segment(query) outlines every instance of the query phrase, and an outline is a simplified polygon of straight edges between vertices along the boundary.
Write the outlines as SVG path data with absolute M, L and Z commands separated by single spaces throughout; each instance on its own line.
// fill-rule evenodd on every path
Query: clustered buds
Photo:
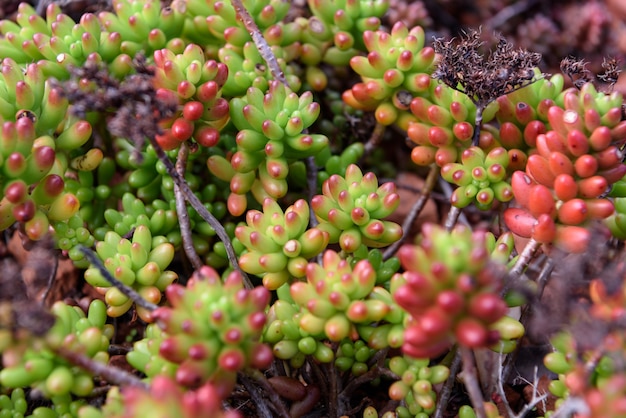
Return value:
M 306 282 L 296 282 L 291 285 L 291 296 L 296 303 L 304 312 L 300 319 L 300 327 L 306 332 L 314 336 L 322 334 L 330 340 L 338 342 L 346 338 L 354 339 L 357 334 L 355 324 L 377 322 L 383 319 L 389 312 L 389 306 L 383 301 L 367 297 L 372 291 L 376 283 L 376 273 L 367 260 L 361 260 L 352 268 L 347 260 L 343 259 L 336 252 L 328 250 L 323 254 L 322 265 L 311 263 L 306 268 Z
M 311 202 L 312 209 L 320 223 L 318 228 L 328 233 L 330 243 L 339 243 L 341 249 L 347 253 L 352 253 L 358 250 L 363 246 L 374 248 L 383 247 L 391 244 L 401 238 L 402 232 L 400 225 L 384 219 L 393 213 L 399 204 L 399 196 L 396 192 L 395 184 L 390 182 L 379 186 L 377 177 L 373 172 L 363 174 L 357 165 L 351 164 L 346 170 L 345 177 L 338 175 L 333 175 L 323 183 L 322 190 L 323 194 L 314 196 Z
M 114 418 L 141 418 L 148 412 L 158 417 L 165 413 L 169 416 L 174 416 L 182 418 L 199 418 L 208 416 L 216 418 L 241 418 L 240 414 L 234 410 L 224 411 L 222 403 L 222 398 L 217 387 L 210 383 L 206 383 L 195 390 L 186 390 L 171 378 L 164 376 L 158 376 L 152 382 L 148 391 L 142 388 L 130 386 L 122 389 L 121 394 L 117 393 L 118 399 L 110 394 L 107 398 L 107 403 L 103 406 L 104 416 Z M 98 410 L 89 406 L 80 409 L 80 416 L 92 418 L 101 416 Z
M 4 196 L 0 202 L 0 230 L 4 230 L 16 222 L 23 224 L 26 235 L 33 240 L 41 239 L 48 231 L 49 221 L 58 221 L 68 219 L 78 211 L 80 203 L 75 195 L 66 191 L 63 177 L 65 169 L 55 150 L 63 149 L 64 139 L 60 137 L 55 141 L 51 136 L 37 136 L 34 123 L 29 117 L 23 117 L 14 122 L 3 122 L 0 134 L 0 168 L 3 174 L 2 184 Z M 75 130 L 73 125 L 61 135 L 65 137 L 74 137 Z M 86 124 L 89 131 L 87 138 L 91 133 L 91 128 L 87 122 L 80 121 L 76 124 Z
M 174 247 L 162 236 L 153 236 L 148 226 L 140 225 L 135 228 L 131 240 L 127 239 L 112 231 L 107 232 L 103 241 L 96 242 L 96 251 L 101 260 L 104 260 L 104 266 L 111 275 L 124 284 L 133 288 L 146 300 L 155 304 L 159 303 L 162 297 L 161 293 L 169 285 L 179 277 L 172 271 L 166 269 L 174 258 Z M 85 271 L 85 280 L 103 294 L 105 300 L 108 305 L 107 314 L 112 317 L 117 317 L 127 312 L 133 305 L 133 300 L 119 289 L 108 282 L 97 267 L 93 266 Z M 140 317 L 146 321 L 150 320 L 149 312 L 141 307 L 137 307 L 137 311 Z
M 223 284 L 215 269 L 204 266 L 189 281 L 186 287 L 174 283 L 167 287 L 166 296 L 171 306 L 161 307 L 151 313 L 151 318 L 166 333 L 159 347 L 159 354 L 168 361 L 178 364 L 175 376 L 176 382 L 185 387 L 196 388 L 207 382 L 214 382 L 221 398 L 225 398 L 233 388 L 236 380 L 236 373 L 246 367 L 262 369 L 268 367 L 273 357 L 269 347 L 259 342 L 266 320 L 265 310 L 271 294 L 262 286 L 251 290 L 244 289 L 240 274 L 236 272 L 230 273 Z
M 207 160 L 209 171 L 222 180 L 230 182 L 231 195 L 228 200 L 228 208 L 232 215 L 242 215 L 247 206 L 245 193 L 251 192 L 258 202 L 262 202 L 267 197 L 279 199 L 287 193 L 287 176 L 289 172 L 289 163 L 316 155 L 328 144 L 328 138 L 319 134 L 302 134 L 318 117 L 320 110 L 319 104 L 313 101 L 313 95 L 308 91 L 299 96 L 277 81 L 271 81 L 269 90 L 267 94 L 254 87 L 249 88 L 245 98 L 233 98 L 230 103 L 232 123 L 237 127 L 237 150 L 228 161 L 223 156 L 213 155 Z
M 300 326 L 300 320 L 305 313 L 294 301 L 291 296 L 289 283 L 277 289 L 278 300 L 273 303 L 267 315 L 267 323 L 262 340 L 272 345 L 272 350 L 275 357 L 282 360 L 289 360 L 289 364 L 294 368 L 302 367 L 307 356 L 311 356 L 320 363 L 331 363 L 335 357 L 334 351 L 324 342 L 323 332 L 319 335 L 312 335 Z
M 167 49 L 161 49 L 154 52 L 155 70 L 155 85 L 157 89 L 157 95 L 164 100 L 169 100 L 179 103 L 182 109 L 171 118 L 162 122 L 161 127 L 164 131 L 156 139 L 163 148 L 167 150 L 176 148 L 183 142 L 192 138 L 202 146 L 215 146 L 219 140 L 219 131 L 229 119 L 229 110 L 228 101 L 221 97 L 221 88 L 227 80 L 228 68 L 225 64 L 210 60 L 206 60 L 203 49 L 195 44 L 188 44 L 182 54 L 177 54 Z
M 536 152 L 528 158 L 524 172 L 514 172 L 511 183 L 516 201 L 520 207 L 507 209 L 504 220 L 514 233 L 527 237 L 532 237 L 540 243 L 553 244 L 571 251 L 578 252 L 584 251 L 590 238 L 590 233 L 584 226 L 588 221 L 608 218 L 614 211 L 613 203 L 605 197 L 611 185 L 621 179 L 626 172 L 626 166 L 622 162 L 620 147 L 626 140 L 626 121 L 621 121 L 622 96 L 597 93 L 591 84 L 586 84 L 578 91 L 573 89 L 565 91 L 562 98 L 564 107 L 552 106 L 546 111 L 551 130 L 536 135 Z
M 349 372 L 356 377 L 363 375 L 369 370 L 368 362 L 373 355 L 378 351 L 367 346 L 366 342 L 361 339 L 355 341 L 347 340 L 342 341 L 337 350 L 335 361 L 334 363 L 336 368 L 343 372 Z
M 441 365 L 429 366 L 429 360 L 414 359 L 409 357 L 394 357 L 389 360 L 389 369 L 401 378 L 394 382 L 389 388 L 389 397 L 394 400 L 402 402 L 401 406 L 396 408 L 396 412 L 400 417 L 405 416 L 417 416 L 421 413 L 430 414 L 435 410 L 436 402 L 436 393 L 432 387 L 445 382 L 449 375 L 450 371 L 446 366 Z
M 235 236 L 249 250 L 243 253 L 239 261 L 241 268 L 248 273 L 261 276 L 265 287 L 274 291 L 293 277 L 299 278 L 304 277 L 309 259 L 321 253 L 328 244 L 328 233 L 316 227 L 308 229 L 309 219 L 309 207 L 305 200 L 301 199 L 297 201 L 283 212 L 277 202 L 267 197 L 263 204 L 263 212 L 255 210 L 248 210 L 246 214 L 247 225 L 240 225 L 235 230 Z
M 393 26 L 391 33 L 380 31 L 366 31 L 363 36 L 366 48 L 369 52 L 367 57 L 355 56 L 350 60 L 350 64 L 354 71 L 361 75 L 363 81 L 354 85 L 351 89 L 344 92 L 343 99 L 348 105 L 358 109 L 373 111 L 378 123 L 385 125 L 396 123 L 400 126 L 406 128 L 406 117 L 401 118 L 400 113 L 408 109 L 408 104 L 414 94 L 422 94 L 429 91 L 431 80 L 430 74 L 435 58 L 435 51 L 430 47 L 424 47 L 425 37 L 424 30 L 418 26 L 409 30 L 403 23 L 399 22 Z
M 247 41 L 241 49 L 228 44 L 218 50 L 218 56 L 221 62 L 228 66 L 232 70 L 228 73 L 228 77 L 222 89 L 223 94 L 233 97 L 244 95 L 248 88 L 254 87 L 262 91 L 267 91 L 269 86 L 269 82 L 272 78 L 270 69 L 259 52 L 256 46 L 252 41 Z M 299 91 L 301 86 L 301 82 L 298 76 L 294 72 L 294 68 L 286 63 L 294 59 L 288 48 L 283 48 L 277 45 L 270 47 L 280 68 L 283 72 L 288 85 L 294 91 Z
M 451 233 L 437 226 L 426 224 L 423 230 L 423 235 L 418 245 L 406 245 L 399 250 L 399 257 L 406 273 L 396 275 L 392 281 L 392 289 L 396 302 L 411 315 L 404 336 L 403 352 L 411 357 L 429 358 L 442 354 L 455 342 L 470 348 L 487 347 L 496 344 L 499 339 L 498 332 L 490 327 L 506 314 L 507 306 L 498 294 L 500 287 L 500 276 L 491 259 L 490 253 L 510 253 L 513 248 L 510 234 L 504 234 L 497 242 L 489 233 L 478 231 L 473 233 L 467 228 L 458 225 Z
M 5 387 L 14 388 L 21 388 L 29 386 L 39 389 L 48 397 L 63 397 L 72 394 L 79 396 L 88 396 L 95 386 L 91 375 L 53 354 L 53 350 L 62 347 L 82 353 L 97 362 L 105 364 L 109 361 L 108 346 L 114 332 L 113 326 L 106 324 L 107 317 L 105 304 L 97 299 L 91 302 L 87 315 L 78 307 L 70 306 L 60 301 L 53 304 L 52 311 L 56 318 L 55 325 L 50 329 L 45 338 L 47 345 L 39 348 L 35 345 L 20 353 L 3 352 L 3 368 L 0 372 L 0 384 Z
M 411 159 L 415 164 L 424 166 L 434 163 L 441 167 L 447 164 L 457 162 L 462 152 L 472 144 L 476 114 L 476 106 L 466 95 L 443 84 L 432 82 L 430 90 L 432 94 L 428 97 L 416 97 L 410 100 L 409 108 L 414 119 L 410 120 L 406 128 L 409 139 L 417 145 L 411 152 Z M 483 128 L 480 137 L 479 146 L 484 149 L 491 148 L 494 142 L 493 133 Z M 491 120 L 498 105 L 494 103 L 482 111 L 483 123 Z M 395 98 L 397 106 L 401 106 L 402 95 L 398 94 Z
M 485 210 L 490 208 L 495 201 L 508 202 L 513 198 L 513 191 L 507 180 L 507 168 L 509 161 L 509 156 L 506 150 L 501 147 L 494 148 L 486 154 L 482 149 L 476 146 L 472 146 L 461 153 L 461 163 L 448 163 L 441 168 L 441 175 L 447 181 L 458 186 L 454 191 L 450 200 L 454 206 L 462 208 L 474 202 L 479 209 Z

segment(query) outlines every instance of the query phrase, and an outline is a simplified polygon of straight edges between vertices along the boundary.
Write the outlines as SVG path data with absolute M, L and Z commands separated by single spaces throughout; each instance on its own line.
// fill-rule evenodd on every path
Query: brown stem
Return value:
M 269 68 L 273 78 L 289 88 L 289 86 L 283 72 L 280 67 L 276 58 L 267 42 L 253 19 L 243 4 L 242 0 L 231 0 L 231 3 L 237 14 L 250 34 L 261 56 L 265 61 Z
M 383 259 L 386 260 L 392 257 L 396 252 L 400 246 L 406 239 L 413 223 L 425 206 L 430 197 L 432 191 L 436 185 L 439 174 L 439 168 L 434 164 L 432 164 L 424 185 L 421 196 L 414 204 L 402 225 L 403 235 L 401 238 L 386 249 L 383 255 Z
M 95 267 L 96 267 L 105 280 L 106 280 L 110 283 L 126 296 L 134 301 L 136 305 L 146 310 L 151 312 L 158 308 L 158 305 L 157 305 L 145 300 L 142 296 L 131 287 L 123 283 L 113 276 L 105 267 L 100 259 L 94 251 L 79 244 L 79 249 L 84 255 L 87 260 Z
M 453 229 L 457 222 L 462 212 L 463 211 L 459 208 L 455 206 L 451 206 L 446 220 L 444 226 L 447 231 L 451 231 Z
M 134 375 L 116 367 L 110 365 L 97 362 L 84 354 L 73 351 L 62 346 L 54 350 L 56 354 L 73 364 L 94 375 L 100 376 L 109 383 L 121 386 L 132 386 L 141 388 L 147 390 L 149 386 Z
M 316 195 L 317 191 L 317 174 L 318 170 L 315 161 L 314 157 L 307 157 L 306 160 L 307 175 L 308 197 L 308 201 L 311 202 L 312 198 Z M 312 207 L 309 205 L 310 218 L 309 225 L 311 227 L 317 226 L 318 222 Z
M 191 190 L 185 180 L 178 174 L 172 162 L 165 153 L 163 149 L 154 137 L 148 137 L 150 142 L 154 149 L 159 159 L 165 166 L 168 174 L 172 177 L 174 183 L 178 185 L 182 194 L 198 214 L 213 228 L 220 239 L 223 243 L 229 260 L 234 269 L 238 271 L 242 276 L 244 284 L 249 290 L 254 287 L 251 282 L 246 273 L 241 270 L 229 236 L 222 225 L 206 208 L 198 198 Z
M 183 248 L 188 259 L 195 270 L 199 270 L 203 265 L 193 245 L 191 227 L 185 199 L 179 188 L 178 184 L 174 183 L 174 191 L 176 203 L 176 210 L 180 228 Z M 180 146 L 175 166 L 176 171 L 181 178 L 184 178 L 189 150 L 187 144 L 183 142 Z
M 535 253 L 542 244 L 538 242 L 535 239 L 531 238 L 527 243 L 515 264 L 509 273 L 511 277 L 515 280 L 521 280 L 522 274 L 525 269 L 530 263 Z
M 369 155 L 381 142 L 387 126 L 377 123 L 376 124 L 372 133 L 372 134 L 364 146 L 364 156 Z
M 265 417 L 280 417 L 289 418 L 289 414 L 283 402 L 280 397 L 269 383 L 263 374 L 258 369 L 247 369 L 238 375 L 242 383 L 248 392 L 254 403 L 260 416 Z M 269 398 L 271 405 L 267 403 L 259 389 L 262 389 Z M 274 410 L 274 414 L 270 409 Z
M 466 347 L 459 346 L 463 367 L 463 380 L 474 409 L 478 418 L 487 418 L 484 403 L 483 395 L 482 395 L 478 381 L 474 354 L 472 350 Z
M 483 122 L 483 111 L 485 106 L 483 105 L 476 104 L 476 108 L 475 123 L 473 136 L 472 141 L 472 146 L 478 146 L 480 139 L 480 133 L 482 128 Z
M 439 398 L 437 402 L 436 409 L 433 418 L 443 418 L 445 412 L 449 401 L 452 394 L 452 390 L 456 381 L 459 370 L 461 366 L 461 357 L 458 351 L 455 354 L 455 355 L 449 368 L 450 374 L 439 394 Z

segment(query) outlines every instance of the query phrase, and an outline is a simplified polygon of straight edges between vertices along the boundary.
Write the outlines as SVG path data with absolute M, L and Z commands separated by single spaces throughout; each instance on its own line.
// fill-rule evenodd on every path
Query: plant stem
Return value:
M 100 259 L 94 251 L 84 246 L 80 245 L 78 247 L 88 261 L 95 267 L 96 267 L 105 280 L 106 280 L 119 290 L 126 296 L 134 301 L 136 305 L 151 312 L 157 309 L 159 305 L 157 305 L 145 300 L 142 296 L 131 287 L 126 285 L 114 277 L 105 267 Z
M 478 382 L 475 361 L 475 357 L 473 351 L 467 347 L 459 346 L 459 350 L 461 355 L 463 367 L 463 380 L 474 409 L 478 418 L 487 418 L 487 417 L 484 405 L 484 400 Z
M 369 155 L 381 142 L 387 126 L 377 123 L 376 124 L 373 131 L 370 137 L 364 146 L 364 156 Z
M 482 128 L 483 122 L 483 112 L 485 105 L 480 104 L 476 103 L 476 113 L 475 118 L 474 131 L 472 141 L 472 146 L 478 146 L 480 139 L 480 133 Z
M 174 183 L 174 191 L 176 203 L 176 211 L 180 227 L 183 249 L 194 270 L 199 270 L 203 264 L 193 246 L 192 235 L 188 213 L 184 196 L 183 196 L 177 183 Z M 175 166 L 177 172 L 180 177 L 184 178 L 189 150 L 187 145 L 184 141 L 180 146 Z
M 314 157 L 307 157 L 306 160 L 307 175 L 308 197 L 308 201 L 311 202 L 312 198 L 316 195 L 317 191 L 317 168 Z M 318 222 L 312 207 L 309 205 L 310 218 L 309 222 L 309 226 L 313 227 L 317 226 Z
M 289 414 L 283 402 L 280 397 L 269 383 L 264 375 L 259 370 L 250 368 L 239 374 L 239 376 L 244 386 L 250 395 L 256 406 L 261 417 L 272 417 L 276 416 L 280 417 L 289 418 Z M 272 408 L 276 414 L 274 414 L 268 409 L 270 409 L 259 390 L 259 386 L 263 390 L 270 399 Z
M 287 87 L 289 86 L 283 72 L 280 67 L 276 58 L 267 42 L 253 19 L 243 4 L 242 0 L 231 0 L 231 3 L 236 13 L 241 19 L 244 25 L 250 34 L 261 56 L 267 64 L 274 79 L 278 81 Z
M 158 143 L 154 137 L 148 137 L 150 142 L 154 149 L 159 159 L 165 165 L 168 175 L 171 176 L 174 182 L 179 188 L 182 194 L 185 198 L 202 218 L 213 228 L 220 239 L 223 243 L 229 260 L 234 269 L 238 271 L 242 276 L 245 287 L 252 290 L 253 286 L 246 273 L 241 270 L 229 236 L 222 225 L 206 208 L 195 194 L 191 190 L 185 180 L 177 172 L 172 162 Z
M 435 413 L 433 418 L 443 418 L 445 412 L 459 371 L 461 366 L 461 357 L 459 352 L 457 351 L 454 356 L 452 362 L 449 367 L 450 373 L 442 389 L 439 394 L 439 398 L 436 407 Z
M 530 238 L 512 269 L 509 274 L 515 280 L 522 279 L 522 274 L 526 267 L 528 266 L 534 255 L 541 245 L 541 244 L 534 239 Z
M 415 220 L 419 215 L 425 206 L 437 182 L 439 175 L 439 168 L 434 164 L 432 164 L 426 179 L 422 190 L 422 194 L 414 204 L 402 225 L 403 235 L 400 239 L 387 248 L 383 254 L 383 259 L 386 260 L 392 257 L 397 251 L 400 246 L 407 238 L 412 225 Z
M 444 226 L 446 230 L 448 232 L 452 230 L 456 224 L 462 212 L 463 211 L 459 208 L 455 206 L 451 206 L 446 220 Z
M 100 376 L 110 383 L 121 386 L 133 386 L 148 390 L 149 388 L 147 384 L 141 381 L 138 377 L 119 368 L 97 362 L 84 354 L 73 351 L 62 346 L 53 350 L 61 357 L 73 364 L 91 373 L 91 374 Z

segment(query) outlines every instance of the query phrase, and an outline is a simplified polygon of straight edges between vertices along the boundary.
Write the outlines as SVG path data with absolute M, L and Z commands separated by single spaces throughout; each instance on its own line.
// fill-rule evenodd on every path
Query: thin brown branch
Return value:
M 199 270 L 203 265 L 193 245 L 191 227 L 185 199 L 177 183 L 174 183 L 174 191 L 176 203 L 176 210 L 180 228 L 183 248 L 188 259 L 195 270 Z M 184 178 L 189 150 L 189 149 L 186 143 L 182 143 L 179 149 L 175 166 L 176 170 L 180 177 Z
M 151 312 L 157 309 L 158 305 L 152 303 L 146 300 L 137 292 L 131 287 L 123 283 L 113 276 L 105 267 L 100 259 L 94 251 L 79 244 L 79 249 L 84 255 L 87 260 L 95 267 L 96 267 L 104 279 L 130 299 L 133 300 L 136 305 L 146 310 Z
M 459 371 L 461 367 L 461 357 L 459 352 L 457 351 L 454 356 L 449 368 L 450 373 L 440 392 L 435 411 L 433 418 L 443 418 L 444 414 L 446 411 L 450 398 L 452 394 L 452 390 L 456 382 L 457 376 Z
M 379 146 L 383 138 L 387 126 L 377 123 L 376 124 L 373 131 L 370 137 L 364 146 L 364 156 L 369 155 L 375 148 Z
M 223 226 L 218 219 L 210 213 L 195 194 L 191 190 L 185 180 L 177 172 L 174 165 L 165 152 L 153 136 L 147 137 L 156 152 L 159 159 L 165 166 L 168 174 L 171 176 L 175 184 L 179 187 L 182 194 L 185 198 L 202 218 L 213 228 L 225 247 L 229 261 L 235 270 L 239 271 L 243 278 L 244 285 L 250 290 L 254 287 L 251 282 L 246 273 L 241 270 L 229 236 Z
M 392 257 L 396 252 L 400 246 L 407 238 L 412 225 L 424 208 L 430 197 L 432 191 L 437 183 L 437 179 L 439 178 L 439 168 L 434 164 L 432 164 L 429 172 L 425 181 L 421 196 L 419 198 L 414 204 L 402 225 L 403 235 L 400 239 L 387 248 L 383 254 L 383 259 L 386 260 Z
M 253 19 L 241 0 L 231 0 L 231 3 L 237 14 L 250 34 L 261 56 L 267 64 L 274 79 L 278 81 L 287 87 L 289 86 L 283 72 L 280 67 L 276 58 L 267 42 Z
M 110 365 L 97 362 L 84 354 L 73 351 L 62 346 L 54 350 L 56 354 L 73 364 L 90 373 L 101 377 L 111 384 L 122 386 L 133 386 L 147 390 L 149 386 L 138 378 L 138 377 L 119 368 Z
M 478 380 L 474 354 L 472 350 L 466 347 L 459 346 L 463 367 L 463 381 L 467 390 L 474 409 L 478 418 L 487 418 L 483 397 Z

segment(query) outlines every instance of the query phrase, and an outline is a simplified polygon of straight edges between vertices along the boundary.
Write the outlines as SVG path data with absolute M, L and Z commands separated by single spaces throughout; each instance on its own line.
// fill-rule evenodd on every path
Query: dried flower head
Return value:
M 446 41 L 440 38 L 434 40 L 434 48 L 440 57 L 437 70 L 433 73 L 433 77 L 440 80 L 452 88 L 467 94 L 479 107 L 483 107 L 497 98 L 532 83 L 538 79 L 534 71 L 541 59 L 541 54 L 530 52 L 524 49 L 515 49 L 513 45 L 501 36 L 499 42 L 486 58 L 480 51 L 484 44 L 480 37 L 480 31 L 472 30 L 463 34 L 460 39 L 453 39 Z
M 576 88 L 580 89 L 585 83 L 592 81 L 593 77 L 592 73 L 587 69 L 587 62 L 582 59 L 578 59 L 572 56 L 568 56 L 562 60 L 560 64 L 560 68 L 563 73 L 568 76 Z
M 616 83 L 620 73 L 622 71 L 620 67 L 620 61 L 614 57 L 605 57 L 602 64 L 603 72 L 598 74 L 597 77 L 603 82 L 608 84 L 612 87 Z

